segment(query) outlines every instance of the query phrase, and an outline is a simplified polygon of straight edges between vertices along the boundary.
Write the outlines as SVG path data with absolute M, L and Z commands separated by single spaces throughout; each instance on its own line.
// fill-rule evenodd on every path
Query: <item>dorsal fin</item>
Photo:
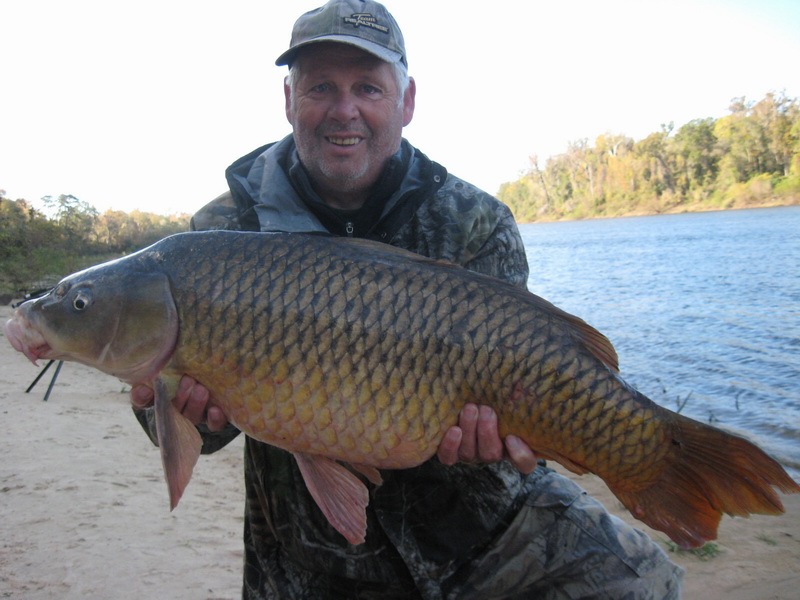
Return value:
M 531 293 L 542 309 L 547 311 L 568 323 L 586 349 L 606 366 L 615 373 L 619 374 L 619 364 L 617 352 L 610 341 L 606 336 L 578 317 L 566 312 L 547 301 Z

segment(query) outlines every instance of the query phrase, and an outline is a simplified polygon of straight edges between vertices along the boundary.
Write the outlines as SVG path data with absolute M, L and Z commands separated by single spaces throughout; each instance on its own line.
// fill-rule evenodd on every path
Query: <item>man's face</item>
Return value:
M 366 193 L 377 180 L 389 159 L 399 148 L 403 128 L 413 117 L 415 89 L 413 79 L 405 93 L 401 95 L 392 65 L 354 47 L 335 43 L 318 43 L 303 50 L 296 59 L 293 85 L 285 87 L 287 117 L 292 126 L 300 159 L 310 174 L 318 192 L 330 205 L 341 208 L 355 208 L 364 203 Z

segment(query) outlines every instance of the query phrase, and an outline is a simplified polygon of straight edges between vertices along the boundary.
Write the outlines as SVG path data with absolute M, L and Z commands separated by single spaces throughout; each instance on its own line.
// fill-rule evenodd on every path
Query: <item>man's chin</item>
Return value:
M 321 172 L 321 177 L 312 175 L 312 179 L 316 182 L 322 183 L 327 187 L 333 190 L 340 190 L 344 192 L 352 192 L 357 190 L 371 187 L 374 182 L 369 180 L 367 166 L 344 165 L 340 164 L 332 165 L 323 165 Z

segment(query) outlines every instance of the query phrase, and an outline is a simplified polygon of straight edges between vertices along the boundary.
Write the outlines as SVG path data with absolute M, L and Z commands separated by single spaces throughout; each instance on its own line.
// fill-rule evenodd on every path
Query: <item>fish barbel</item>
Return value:
M 354 471 L 379 484 L 380 470 L 410 468 L 430 459 L 465 403 L 489 404 L 497 413 L 501 436 L 515 434 L 542 456 L 557 461 L 576 473 L 596 473 L 635 517 L 688 548 L 715 538 L 721 515 L 778 514 L 784 510 L 776 490 L 795 494 L 800 488 L 774 459 L 746 440 L 662 408 L 625 383 L 618 375 L 617 356 L 609 341 L 586 323 L 527 291 L 459 267 L 372 242 L 319 236 L 215 231 L 176 234 L 132 255 L 68 276 L 46 296 L 23 304 L 4 328 L 11 344 L 30 358 L 76 360 L 133 384 L 144 383 L 154 386 L 157 431 L 172 509 L 177 505 L 200 453 L 201 441 L 197 430 L 170 402 L 183 373 L 203 384 L 231 422 L 249 436 L 293 453 L 310 492 L 332 526 L 354 544 L 365 541 L 368 488 Z

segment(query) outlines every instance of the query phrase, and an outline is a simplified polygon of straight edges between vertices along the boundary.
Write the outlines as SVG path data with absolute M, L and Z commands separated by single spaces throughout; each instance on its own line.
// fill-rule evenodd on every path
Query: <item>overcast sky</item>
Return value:
M 288 46 L 292 24 L 301 13 L 321 4 L 321 0 L 228 0 L 224 2 L 81 0 L 0 0 L 0 86 L 0 186 L 11 199 L 71 194 L 99 208 L 169 213 L 193 211 L 225 189 L 224 169 L 239 156 L 291 132 L 284 114 L 282 82 L 286 69 L 274 66 L 274 60 Z M 770 90 L 800 97 L 800 2 L 793 0 L 666 0 L 508 1 L 495 6 L 458 0 L 386 0 L 405 34 L 410 71 L 417 81 L 417 113 L 404 135 L 425 153 L 457 175 L 495 194 L 501 183 L 517 179 L 535 153 L 543 160 L 566 149 L 569 142 L 611 131 L 640 139 L 671 121 L 679 126 L 694 118 L 724 117 L 734 96 L 758 101 Z

